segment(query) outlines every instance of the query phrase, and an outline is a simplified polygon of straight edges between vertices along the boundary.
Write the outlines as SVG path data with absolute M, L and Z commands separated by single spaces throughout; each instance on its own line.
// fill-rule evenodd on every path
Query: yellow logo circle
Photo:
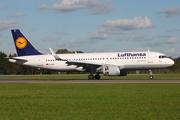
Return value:
M 25 48 L 27 44 L 27 40 L 23 37 L 19 37 L 17 38 L 15 43 L 17 48 L 21 49 Z

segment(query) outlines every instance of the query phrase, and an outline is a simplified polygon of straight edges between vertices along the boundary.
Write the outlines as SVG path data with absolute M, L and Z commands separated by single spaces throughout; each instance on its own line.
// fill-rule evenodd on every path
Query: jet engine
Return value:
M 86 70 L 82 67 L 78 67 L 77 66 L 76 71 L 81 71 L 82 72 Z
M 126 76 L 127 74 L 128 73 L 124 70 L 122 70 L 121 71 L 120 66 L 110 65 L 107 65 L 103 66 L 103 74 L 107 76 Z

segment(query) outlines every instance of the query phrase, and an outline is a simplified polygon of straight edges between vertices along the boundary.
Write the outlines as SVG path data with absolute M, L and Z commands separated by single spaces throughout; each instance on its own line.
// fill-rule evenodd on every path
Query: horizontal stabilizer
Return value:
M 29 60 L 23 57 L 14 57 L 10 59 L 14 60 L 25 61 L 25 62 Z
M 28 61 L 29 60 L 23 57 L 12 57 L 14 58 L 10 58 L 9 61 L 10 62 L 15 63 L 19 62 L 24 63 Z

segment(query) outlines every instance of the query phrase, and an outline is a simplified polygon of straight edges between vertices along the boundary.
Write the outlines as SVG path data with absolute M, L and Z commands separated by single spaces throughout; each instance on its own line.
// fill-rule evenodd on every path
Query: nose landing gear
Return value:
M 154 79 L 154 77 L 152 73 L 152 70 L 149 70 L 150 76 L 149 77 L 150 79 Z

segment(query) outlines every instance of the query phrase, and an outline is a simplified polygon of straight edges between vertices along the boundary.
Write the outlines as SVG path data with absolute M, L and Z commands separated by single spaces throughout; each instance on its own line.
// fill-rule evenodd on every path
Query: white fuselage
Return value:
M 87 63 L 87 66 L 89 63 L 93 64 L 104 65 L 109 64 L 119 66 L 121 66 L 121 69 L 127 70 L 136 69 L 136 70 L 141 69 L 152 69 L 168 67 L 173 65 L 174 61 L 168 58 L 166 58 L 164 54 L 157 52 L 152 52 L 148 51 L 144 52 L 122 52 L 102 53 L 88 53 L 68 54 L 57 54 L 58 56 L 64 60 L 68 61 L 56 60 L 52 54 L 46 55 L 37 55 L 29 56 L 13 57 L 15 58 L 8 60 L 11 62 L 18 63 L 16 64 L 24 65 L 41 68 L 44 69 L 54 70 L 63 71 L 81 71 L 81 67 L 76 65 L 70 65 L 66 63 L 67 61 L 83 63 Z

